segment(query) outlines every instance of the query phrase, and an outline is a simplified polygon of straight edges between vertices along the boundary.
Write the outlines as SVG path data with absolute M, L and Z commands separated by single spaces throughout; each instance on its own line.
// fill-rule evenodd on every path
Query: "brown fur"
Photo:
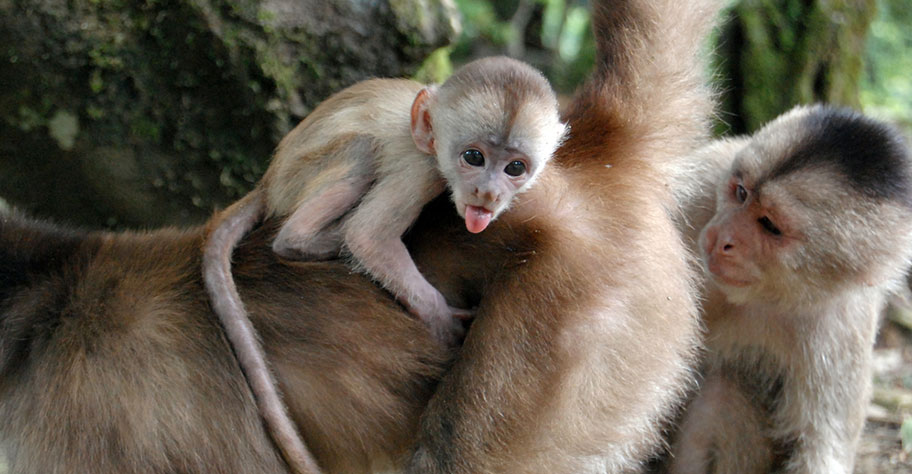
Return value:
M 481 292 L 477 317 L 461 353 L 439 387 L 423 417 L 417 452 L 411 463 L 411 472 L 620 472 L 634 469 L 656 444 L 661 423 L 691 378 L 688 369 L 699 337 L 687 258 L 667 211 L 673 206 L 663 176 L 677 153 L 697 145 L 705 135 L 711 101 L 702 81 L 698 47 L 716 7 L 708 2 L 629 2 L 601 2 L 594 5 L 600 64 L 593 81 L 579 93 L 567 116 L 572 132 L 537 186 L 521 197 L 500 225 L 489 230 L 484 243 L 464 243 L 458 252 L 442 251 L 438 240 L 417 238 L 412 250 L 417 261 L 432 261 L 428 274 L 436 270 L 468 280 L 485 278 L 471 288 Z M 466 256 L 493 264 L 495 274 L 465 265 Z M 505 262 L 486 252 L 512 252 Z M 448 287 L 439 277 L 428 277 L 437 288 Z
M 286 469 L 264 429 L 252 397 L 215 316 L 209 310 L 198 269 L 203 232 L 164 230 L 148 234 L 69 234 L 5 215 L 0 228 L 0 271 L 2 276 L 0 334 L 0 407 L 3 446 L 9 451 L 11 473 L 148 473 L 163 472 L 236 473 L 276 473 Z M 288 401 L 308 444 L 317 448 L 321 465 L 330 472 L 363 471 L 388 464 L 408 451 L 417 419 L 447 359 L 420 323 L 404 314 L 385 292 L 339 263 L 279 263 L 268 247 L 268 231 L 256 231 L 236 252 L 235 277 L 280 383 L 292 397 Z
M 444 197 L 431 203 L 406 239 L 422 273 L 456 305 L 479 308 L 462 350 L 445 375 L 446 357 L 419 322 L 408 316 L 388 294 L 338 262 L 310 263 L 277 261 L 268 246 L 277 224 L 272 220 L 252 233 L 234 253 L 234 277 L 298 427 L 325 472 L 361 472 L 405 465 L 410 472 L 634 472 L 658 444 L 660 429 L 688 385 L 699 335 L 692 272 L 672 218 L 676 208 L 665 179 L 674 159 L 705 139 L 712 100 L 703 84 L 699 47 L 716 7 L 709 2 L 630 0 L 595 4 L 600 67 L 570 108 L 571 137 L 538 183 L 482 235 L 469 235 Z M 0 232 L 0 414 L 3 442 L 10 451 L 12 473 L 35 472 L 276 472 L 285 469 L 258 417 L 253 399 L 205 298 L 198 271 L 204 231 L 62 236 L 7 217 Z

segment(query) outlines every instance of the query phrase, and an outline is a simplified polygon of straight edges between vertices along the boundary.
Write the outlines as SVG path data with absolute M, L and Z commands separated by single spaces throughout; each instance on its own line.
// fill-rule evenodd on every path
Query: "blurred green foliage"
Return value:
M 912 453 L 912 417 L 906 417 L 903 421 L 901 425 L 900 431 L 900 435 L 903 449 L 906 453 Z
M 899 123 L 912 134 L 912 3 L 908 0 L 878 0 L 878 13 L 870 28 L 866 49 L 866 65 L 862 79 L 860 96 L 865 112 Z
M 452 62 L 450 58 L 452 47 L 448 46 L 438 49 L 428 56 L 412 77 L 415 80 L 426 84 L 433 83 L 441 83 L 452 74 L 453 70 Z
M 594 62 L 595 48 L 589 24 L 589 4 L 584 0 L 455 0 L 462 15 L 462 33 L 455 45 L 448 48 L 450 58 L 456 65 L 483 55 L 506 54 L 525 60 L 543 71 L 558 91 L 569 94 L 586 78 Z M 871 24 L 866 43 L 865 62 L 858 99 L 867 113 L 896 122 L 912 132 L 912 0 L 878 0 L 877 16 Z M 435 70 L 438 74 L 420 77 L 425 80 L 442 80 L 449 72 L 446 66 Z M 782 15 L 793 14 L 787 7 L 795 2 L 783 2 Z M 729 8 L 744 2 L 737 0 L 728 0 Z M 442 65 L 440 57 L 434 60 Z
M 450 52 L 453 63 L 460 64 L 480 56 L 504 54 L 521 59 L 542 70 L 559 92 L 570 93 L 586 78 L 594 62 L 595 52 L 594 42 L 589 26 L 589 6 L 586 0 L 455 0 L 462 15 L 463 32 Z

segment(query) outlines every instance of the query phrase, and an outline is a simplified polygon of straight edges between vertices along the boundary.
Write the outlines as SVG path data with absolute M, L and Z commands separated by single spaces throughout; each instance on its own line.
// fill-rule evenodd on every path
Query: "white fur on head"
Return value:
M 494 57 L 474 61 L 461 68 L 439 88 L 429 106 L 435 136 L 438 167 L 450 183 L 459 176 L 460 154 L 474 142 L 484 141 L 503 149 L 516 150 L 528 158 L 527 169 L 528 177 L 519 189 L 513 190 L 511 194 L 522 192 L 530 186 L 566 136 L 567 127 L 560 119 L 556 96 L 547 81 L 540 72 L 522 62 L 503 57 Z M 450 185 L 457 207 L 467 199 L 461 187 Z M 495 212 L 502 212 L 510 204 L 508 199 Z

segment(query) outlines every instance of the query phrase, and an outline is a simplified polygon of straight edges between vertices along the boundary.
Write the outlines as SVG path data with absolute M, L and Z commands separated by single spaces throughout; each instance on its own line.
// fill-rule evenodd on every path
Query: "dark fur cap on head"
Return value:
M 776 133 L 775 129 L 784 122 L 798 121 L 792 124 L 804 136 L 790 154 L 771 171 L 767 179 L 774 179 L 804 169 L 814 167 L 829 167 L 844 177 L 851 188 L 864 195 L 876 199 L 888 199 L 912 206 L 912 161 L 908 147 L 900 133 L 892 127 L 882 122 L 865 116 L 850 109 L 816 105 L 797 109 L 773 122 L 757 134 Z

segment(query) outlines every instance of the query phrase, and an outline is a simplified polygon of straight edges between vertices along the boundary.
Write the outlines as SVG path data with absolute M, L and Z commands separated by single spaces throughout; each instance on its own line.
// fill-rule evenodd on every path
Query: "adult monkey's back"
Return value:
M 286 263 L 275 260 L 269 248 L 273 222 L 252 233 L 234 254 L 234 275 L 296 422 L 325 472 L 362 472 L 402 463 L 424 472 L 615 472 L 633 469 L 653 448 L 661 420 L 667 417 L 687 380 L 698 333 L 689 267 L 670 218 L 671 202 L 663 169 L 702 140 L 711 105 L 700 75 L 699 44 L 715 12 L 705 1 L 604 1 L 595 15 L 600 61 L 592 83 L 583 89 L 570 111 L 571 136 L 542 182 L 484 234 L 469 236 L 445 201 L 437 201 L 408 237 L 416 261 L 431 282 L 462 307 L 478 305 L 478 315 L 460 355 L 432 395 L 446 359 L 419 324 L 398 307 L 386 293 L 339 263 Z M 141 234 L 71 234 L 6 216 L 0 225 L 0 441 L 10 453 L 12 473 L 279 472 L 284 468 L 256 414 L 255 405 L 206 300 L 198 273 L 203 230 Z
M 578 93 L 566 116 L 571 134 L 541 178 L 541 186 L 520 198 L 506 219 L 484 238 L 490 249 L 466 243 L 455 252 L 419 231 L 412 251 L 416 259 L 440 273 L 477 281 L 469 287 L 480 295 L 477 317 L 452 368 L 447 372 L 423 415 L 410 472 L 438 473 L 517 472 L 540 473 L 627 472 L 635 469 L 657 444 L 660 429 L 692 379 L 691 366 L 699 338 L 691 268 L 673 223 L 669 177 L 681 163 L 678 156 L 706 139 L 713 100 L 703 76 L 702 46 L 717 14 L 717 1 L 623 0 L 592 2 L 594 30 L 598 48 L 597 65 L 590 82 Z M 475 262 L 498 262 L 484 271 L 471 265 Z

